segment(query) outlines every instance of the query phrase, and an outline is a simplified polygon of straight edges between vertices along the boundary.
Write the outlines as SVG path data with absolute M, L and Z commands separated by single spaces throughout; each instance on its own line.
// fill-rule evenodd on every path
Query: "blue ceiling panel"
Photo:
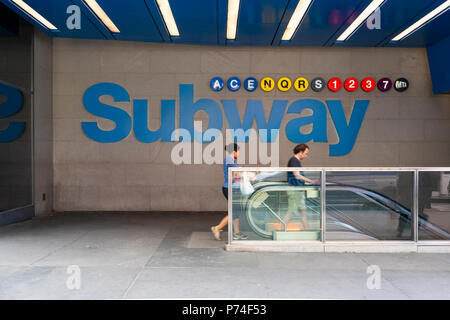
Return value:
M 174 43 L 217 45 L 218 43 L 217 10 L 217 0 L 188 0 L 169 0 L 170 6 L 180 34 L 180 38 L 171 38 Z
M 390 0 L 385 2 L 380 8 L 378 17 L 374 18 L 380 20 L 380 24 L 377 26 L 372 26 L 371 30 L 365 21 L 354 34 L 346 41 L 345 45 L 352 46 L 377 46 L 392 35 L 399 26 L 405 26 L 405 28 L 415 21 L 416 21 L 415 17 L 420 13 L 426 11 L 427 13 L 434 9 L 436 2 L 438 6 L 440 4 L 445 0 L 434 1 L 436 0 L 408 0 L 408 4 L 405 6 L 405 0 Z
M 228 0 L 217 0 L 217 10 L 218 14 L 217 19 L 218 33 L 218 37 L 217 42 L 218 40 L 218 45 L 226 45 L 226 36 L 227 14 L 227 4 Z
M 227 45 L 270 46 L 278 29 L 279 23 L 282 18 L 289 1 L 290 0 L 263 0 L 259 1 L 240 1 L 240 10 L 238 20 L 238 25 L 236 39 L 231 41 L 227 41 Z M 226 9 L 224 12 L 219 13 L 226 16 L 227 12 Z
M 434 6 L 428 10 L 417 17 L 412 21 L 395 32 L 392 36 L 387 39 L 385 45 L 389 46 L 414 47 L 427 47 L 450 35 L 450 10 L 448 10 L 429 22 L 421 28 L 409 36 L 398 42 L 394 44 L 389 42 L 391 39 L 393 37 L 416 21 L 421 18 L 437 6 Z
M 120 33 L 113 34 L 113 37 L 118 40 L 137 41 L 141 41 L 162 42 L 163 40 L 150 12 L 144 0 L 137 0 L 122 2 L 123 1 L 100 0 L 96 0 L 116 26 L 120 31 Z
M 72 38 L 82 38 L 101 39 L 105 39 L 105 35 L 95 26 L 91 22 L 82 12 L 81 17 L 81 29 L 76 29 L 70 30 L 67 26 L 67 19 L 71 16 L 67 12 L 68 7 L 73 4 L 70 0 L 41 0 L 39 1 L 25 0 L 26 3 L 52 23 L 59 30 L 55 31 L 51 31 L 44 27 L 33 18 L 8 0 L 0 0 L 2 2 L 26 20 L 35 25 L 50 36 Z
M 305 46 L 324 46 L 330 38 L 343 26 L 347 26 L 352 22 L 349 22 L 350 18 L 354 15 L 356 10 L 362 6 L 363 0 L 314 0 L 291 41 L 285 43 L 281 43 L 282 45 Z M 282 24 L 280 28 L 281 33 L 283 33 L 297 4 L 297 1 L 295 1 L 292 11 Z M 278 37 L 281 39 L 282 34 Z

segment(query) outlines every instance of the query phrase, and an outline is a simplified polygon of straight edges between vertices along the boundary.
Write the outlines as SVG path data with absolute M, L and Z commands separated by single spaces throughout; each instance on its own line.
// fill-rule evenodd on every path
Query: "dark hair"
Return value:
M 239 147 L 237 143 L 232 143 L 228 144 L 225 148 L 226 152 L 230 154 L 233 152 L 237 152 L 239 149 Z
M 298 154 L 299 152 L 303 152 L 307 149 L 309 149 L 309 146 L 304 143 L 303 143 L 296 145 L 294 149 L 293 150 L 294 154 Z

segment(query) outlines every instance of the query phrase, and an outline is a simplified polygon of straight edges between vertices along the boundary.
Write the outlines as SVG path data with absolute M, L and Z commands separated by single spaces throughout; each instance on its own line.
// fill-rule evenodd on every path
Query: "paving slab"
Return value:
M 79 289 L 66 285 L 73 273 L 68 273 L 68 268 L 58 267 L 23 267 L 16 270 L 7 277 L 0 280 L 0 299 L 10 299 L 14 300 L 23 299 L 48 299 L 52 300 L 57 299 L 121 299 L 140 270 L 135 268 L 111 267 L 92 268 L 86 267 L 80 267 L 80 287 Z
M 210 248 L 223 249 L 226 243 L 226 239 L 228 239 L 228 233 L 224 231 L 221 235 L 222 240 L 220 241 L 215 239 L 212 233 L 213 232 L 192 232 L 189 240 L 187 244 L 187 248 Z
M 262 277 L 255 276 L 255 270 L 247 267 L 230 267 L 224 268 L 202 267 L 187 268 L 181 267 L 179 268 L 147 268 L 142 272 L 133 286 L 129 291 L 125 298 L 131 299 L 178 298 L 208 299 L 209 298 L 245 298 L 249 299 L 258 298 L 269 298 L 270 294 Z
M 258 268 L 258 261 L 255 253 L 243 252 L 230 254 L 222 249 L 197 249 L 199 248 L 192 249 L 176 247 L 157 251 L 150 259 L 146 266 L 151 267 L 231 267 L 238 267 Z
M 423 271 L 446 271 L 450 272 L 450 264 L 448 259 L 450 255 L 449 253 L 441 253 L 437 254 L 429 253 L 398 253 L 394 254 L 378 253 L 370 253 L 368 254 L 358 254 L 358 256 L 370 265 L 378 265 L 383 270 Z
M 133 229 L 117 230 L 115 227 L 110 230 L 95 230 L 88 233 L 63 248 L 56 250 L 44 258 L 34 263 L 33 265 L 44 266 L 48 265 L 57 266 L 65 266 L 73 264 L 83 266 L 111 266 L 140 267 L 144 266 L 158 247 L 165 235 L 166 231 L 162 230 L 139 230 Z
M 356 299 L 360 300 L 365 299 L 408 299 L 408 296 L 394 286 L 388 281 L 380 280 L 380 289 L 369 289 L 367 282 L 369 276 L 363 269 L 358 272 L 354 270 L 298 270 L 287 269 L 278 271 L 272 270 L 264 270 L 261 275 L 265 279 L 271 298 L 294 299 Z
M 432 300 L 443 299 L 447 300 L 450 299 L 450 272 L 434 271 L 384 270 L 386 271 L 382 271 L 382 277 L 387 279 L 394 286 L 406 294 L 412 299 L 434 299 Z
M 348 269 L 366 272 L 368 264 L 357 255 L 356 254 L 342 253 L 344 254 L 336 253 L 283 253 L 271 252 L 265 253 L 259 252 L 256 253 L 260 268 L 267 269 L 284 269 L 307 270 L 350 270 Z

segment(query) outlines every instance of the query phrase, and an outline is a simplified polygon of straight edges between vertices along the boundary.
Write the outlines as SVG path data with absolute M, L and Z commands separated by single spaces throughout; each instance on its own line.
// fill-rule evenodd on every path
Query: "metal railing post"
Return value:
M 419 207 L 418 209 L 419 187 L 419 170 L 415 169 L 414 172 L 413 194 L 413 226 L 412 230 L 413 234 L 413 238 L 414 242 L 418 242 L 418 224 L 419 220 L 418 215 Z
M 232 236 L 233 232 L 232 227 L 233 227 L 232 220 L 232 179 L 233 171 L 231 167 L 229 167 L 228 170 L 228 244 L 232 244 Z
M 326 185 L 326 172 L 323 168 L 321 171 L 321 222 L 321 240 L 324 244 L 326 237 L 325 238 L 326 227 L 326 189 L 325 191 Z

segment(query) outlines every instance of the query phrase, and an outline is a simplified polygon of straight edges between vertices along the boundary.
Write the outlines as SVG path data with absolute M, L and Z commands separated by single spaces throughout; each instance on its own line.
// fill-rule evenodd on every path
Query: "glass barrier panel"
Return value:
M 450 171 L 446 172 L 440 171 L 421 171 L 419 175 L 418 204 L 418 240 L 450 240 L 450 200 L 449 189 Z
M 321 218 L 320 171 L 301 171 L 300 174 L 311 181 L 297 183 L 292 179 L 288 180 L 288 171 L 241 171 L 234 173 L 233 179 L 240 182 L 234 182 L 232 195 L 233 241 L 239 240 L 314 241 L 321 241 Z
M 326 231 L 325 235 L 326 241 L 334 240 L 353 241 L 394 240 L 413 240 L 412 226 L 413 216 L 413 191 L 414 171 L 386 172 L 358 172 L 354 171 L 342 172 L 330 172 L 326 171 Z

